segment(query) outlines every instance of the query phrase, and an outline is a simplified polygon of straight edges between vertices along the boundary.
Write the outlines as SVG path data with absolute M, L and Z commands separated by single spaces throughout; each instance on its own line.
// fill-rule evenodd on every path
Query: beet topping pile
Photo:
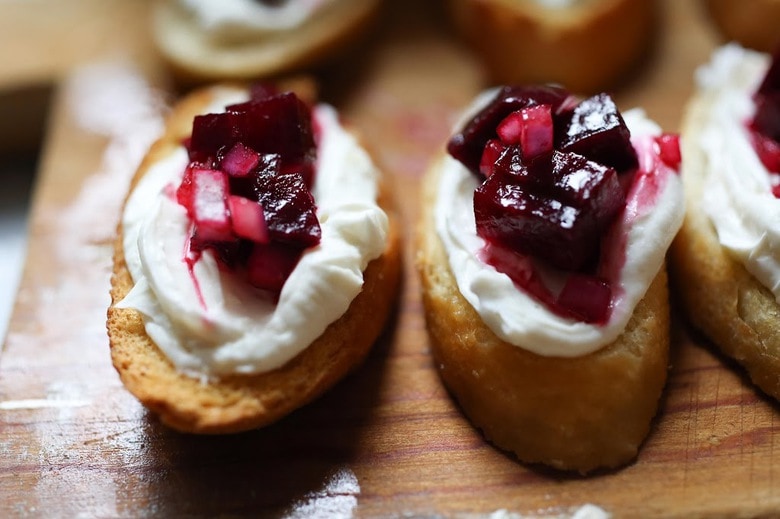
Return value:
M 604 323 L 608 320 L 612 291 L 608 281 L 596 275 L 603 234 L 625 206 L 625 193 L 638 166 L 638 159 L 630 139 L 630 132 L 610 95 L 602 94 L 580 101 L 561 88 L 552 86 L 504 87 L 488 105 L 451 138 L 447 148 L 450 154 L 483 180 L 474 193 L 474 210 L 477 234 L 487 241 L 483 259 L 559 315 L 593 323 Z M 566 283 L 557 295 L 546 287 L 529 257 L 566 273 Z M 662 160 L 675 167 L 679 161 L 678 138 L 666 135 L 655 139 Z
M 759 88 L 754 95 L 756 110 L 754 118 L 748 125 L 756 152 L 764 165 L 770 173 L 780 174 L 780 47 L 773 57 L 771 65 Z M 780 185 L 775 185 L 772 193 L 780 199 Z
M 177 201 L 186 208 L 192 227 L 186 259 L 191 268 L 205 249 L 213 250 L 220 266 L 242 274 L 255 287 L 278 294 L 305 249 L 319 243 L 321 232 L 314 201 L 310 190 L 314 179 L 316 151 L 310 108 L 292 92 L 280 93 L 263 85 L 252 88 L 250 99 L 244 103 L 228 106 L 224 113 L 200 115 L 194 118 L 192 133 L 186 144 L 190 161 L 176 195 Z

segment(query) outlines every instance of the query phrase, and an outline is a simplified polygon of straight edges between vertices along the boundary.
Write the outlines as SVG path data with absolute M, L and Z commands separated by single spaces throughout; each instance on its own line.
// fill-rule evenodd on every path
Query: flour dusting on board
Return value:
M 559 510 L 555 511 L 550 510 L 527 514 L 522 514 L 510 512 L 504 509 L 498 510 L 489 515 L 489 519 L 610 519 L 612 515 L 600 507 L 596 505 L 588 503 L 578 507 L 573 507 L 563 511 Z
M 360 493 L 360 485 L 354 473 L 349 468 L 341 468 L 326 479 L 321 490 L 312 492 L 306 495 L 300 502 L 293 505 L 292 510 L 286 515 L 284 519 L 299 519 L 315 517 L 325 519 L 348 519 L 353 517 L 353 512 L 357 506 L 357 498 Z
M 109 139 L 102 157 L 102 162 L 95 173 L 87 177 L 77 198 L 64 215 L 71 229 L 89 230 L 90 235 L 85 237 L 90 244 L 110 242 L 115 233 L 120 207 L 131 178 L 152 143 L 161 136 L 164 128 L 164 116 L 167 111 L 163 93 L 151 87 L 140 71 L 131 65 L 120 60 L 87 65 L 75 71 L 65 82 L 65 99 L 73 119 L 80 128 L 89 132 Z M 72 240 L 67 245 L 67 255 L 80 250 L 72 246 Z M 90 254 L 87 248 L 83 253 Z

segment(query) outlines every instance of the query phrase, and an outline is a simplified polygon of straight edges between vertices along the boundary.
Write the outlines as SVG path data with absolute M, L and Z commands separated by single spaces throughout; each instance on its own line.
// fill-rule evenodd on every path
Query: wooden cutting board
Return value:
M 0 3 L 0 87 L 20 91 L 45 83 L 55 85 L 32 206 L 28 258 L 0 363 L 0 517 L 151 516 L 429 517 L 434 516 L 483 517 L 501 509 L 525 516 L 564 517 L 585 503 L 594 503 L 617 517 L 750 517 L 780 514 L 780 457 L 778 407 L 756 390 L 737 367 L 713 352 L 710 344 L 689 330 L 676 308 L 669 378 L 658 416 L 637 460 L 621 470 L 581 478 L 523 465 L 488 444 L 463 416 L 443 388 L 432 365 L 413 264 L 413 229 L 418 213 L 418 184 L 428 162 L 441 148 L 457 113 L 485 84 L 478 64 L 449 32 L 441 2 L 389 1 L 383 16 L 360 51 L 320 72 L 323 98 L 339 107 L 360 131 L 396 187 L 405 225 L 406 273 L 397 315 L 363 367 L 318 401 L 263 430 L 223 437 L 187 436 L 165 429 L 124 390 L 110 363 L 104 321 L 109 298 L 110 247 L 122 197 L 139 155 L 155 132 L 165 103 L 176 98 L 148 38 L 147 2 L 110 0 L 30 1 Z M 708 58 L 718 39 L 698 1 L 664 0 L 657 45 L 630 82 L 615 92 L 620 107 L 641 106 L 667 130 L 675 131 L 692 86 L 693 69 Z M 5 117 L 0 128 L 12 133 L 14 124 Z

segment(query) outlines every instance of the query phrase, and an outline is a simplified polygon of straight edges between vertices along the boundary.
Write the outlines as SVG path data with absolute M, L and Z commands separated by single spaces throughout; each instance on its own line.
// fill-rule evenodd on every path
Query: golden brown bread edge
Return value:
M 725 353 L 744 367 L 754 383 L 773 398 L 780 399 L 780 335 L 777 324 L 780 320 L 780 308 L 773 294 L 748 272 L 741 263 L 720 245 L 717 234 L 702 206 L 708 160 L 696 141 L 713 102 L 707 95 L 699 94 L 689 102 L 682 126 L 682 176 L 686 201 L 686 215 L 681 229 L 671 247 L 670 254 L 673 285 L 689 321 Z
M 107 313 L 107 327 L 113 364 L 126 388 L 167 425 L 183 432 L 212 434 L 240 432 L 270 424 L 316 398 L 361 364 L 388 321 L 395 303 L 400 279 L 401 259 L 397 216 L 393 211 L 386 185 L 380 202 L 390 217 L 390 229 L 387 249 L 382 256 L 370 262 L 364 272 L 364 286 L 344 315 L 328 326 L 324 333 L 300 354 L 280 368 L 264 374 L 228 376 L 204 382 L 180 373 L 146 334 L 141 316 L 136 310 L 115 308 L 114 304 L 125 296 L 134 285 L 124 259 L 121 223 L 114 244 L 113 273 L 111 279 L 111 304 Z M 192 118 L 207 106 L 211 97 L 211 89 L 205 89 L 193 93 L 178 104 L 170 115 L 164 136 L 154 144 L 131 182 L 131 191 L 151 165 L 174 149 L 191 130 Z
M 592 94 L 613 86 L 624 79 L 631 69 L 639 64 L 651 46 L 657 19 L 657 2 L 653 0 L 588 0 L 574 6 L 563 8 L 545 7 L 533 1 L 501 0 L 450 0 L 450 7 L 456 28 L 481 59 L 491 80 L 497 84 L 558 83 L 577 93 Z
M 232 42 L 217 42 L 210 39 L 173 0 L 159 0 L 154 7 L 152 22 L 152 33 L 155 45 L 160 55 L 168 65 L 178 83 L 188 86 L 217 81 L 247 80 L 278 77 L 322 63 L 347 50 L 365 35 L 378 15 L 381 5 L 381 0 L 338 0 L 339 4 L 325 14 L 316 16 L 313 22 L 299 29 L 292 30 L 287 34 L 267 40 Z
M 650 429 L 666 379 L 669 347 L 669 312 L 666 270 L 663 266 L 635 310 L 623 334 L 614 342 L 591 354 L 575 358 L 544 357 L 503 341 L 489 329 L 459 291 L 434 224 L 434 214 L 439 168 L 435 163 L 425 178 L 416 263 L 421 280 L 423 300 L 433 356 L 441 378 L 464 412 L 493 444 L 515 454 L 522 462 L 539 463 L 563 470 L 585 473 L 601 468 L 616 468 L 633 460 Z
M 771 53 L 780 48 L 780 0 L 704 0 L 710 16 L 725 40 L 738 42 L 742 45 L 764 52 Z

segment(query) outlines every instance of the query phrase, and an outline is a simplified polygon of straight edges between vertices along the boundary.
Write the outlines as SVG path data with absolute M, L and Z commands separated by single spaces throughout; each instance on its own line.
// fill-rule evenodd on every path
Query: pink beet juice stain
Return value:
M 208 310 L 206 302 L 198 279 L 194 271 L 195 264 L 202 258 L 202 251 L 193 251 L 191 247 L 191 239 L 187 238 L 185 242 L 183 252 L 182 261 L 186 264 L 191 281 L 200 305 L 204 310 Z

